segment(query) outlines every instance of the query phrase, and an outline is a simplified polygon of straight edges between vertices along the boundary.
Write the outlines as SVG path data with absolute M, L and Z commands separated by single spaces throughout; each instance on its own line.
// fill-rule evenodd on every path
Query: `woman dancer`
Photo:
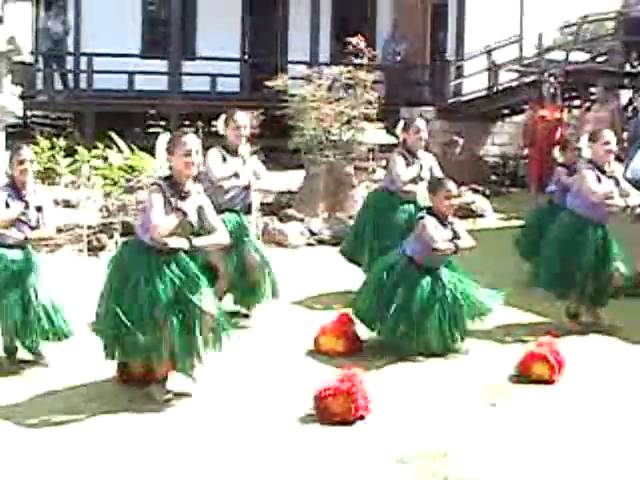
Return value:
M 552 178 L 546 192 L 552 195 L 549 201 L 535 208 L 526 219 L 525 226 L 516 238 L 516 248 L 521 258 L 526 261 L 533 264 L 539 255 L 542 242 L 545 234 L 566 206 L 566 198 L 576 174 L 578 165 L 578 154 L 579 148 L 573 139 L 566 138 L 560 144 L 559 151 L 562 157 L 562 162 L 557 164 Z
M 418 182 L 427 182 L 432 177 L 445 177 L 434 156 L 424 150 L 428 137 L 427 122 L 421 117 L 399 121 L 398 129 L 401 140 L 400 145 L 388 162 L 386 174 L 382 186 L 369 194 L 346 238 L 341 245 L 340 252 L 344 258 L 368 272 L 376 260 L 390 252 L 412 232 L 417 222 L 417 215 L 420 209 L 417 199 Z
M 30 354 L 37 363 L 46 364 L 40 345 L 44 341 L 62 341 L 69 338 L 72 332 L 60 308 L 48 298 L 39 283 L 38 262 L 30 244 L 31 240 L 52 236 L 55 232 L 55 227 L 51 223 L 51 206 L 38 191 L 33 182 L 33 168 L 35 161 L 35 156 L 30 146 L 22 145 L 13 152 L 10 158 L 9 182 L 0 189 L 0 330 L 2 334 L 4 352 L 11 363 L 17 363 L 18 343 Z
M 232 244 L 222 258 L 214 255 L 211 259 L 219 273 L 218 294 L 220 298 L 226 293 L 232 293 L 235 303 L 250 312 L 260 303 L 278 297 L 278 291 L 275 275 L 251 224 L 246 218 L 253 216 L 255 204 L 255 183 L 266 175 L 266 169 L 252 150 L 250 142 L 251 128 L 251 117 L 247 112 L 232 111 L 219 118 L 219 132 L 225 136 L 225 145 L 209 150 L 202 173 L 198 177 L 210 199 L 220 214 L 231 238 Z
M 354 314 L 371 330 L 375 332 L 390 344 L 408 353 L 429 356 L 441 356 L 457 352 L 467 333 L 468 323 L 490 313 L 494 305 L 502 301 L 502 294 L 481 287 L 459 269 L 451 257 L 461 251 L 474 248 L 476 243 L 459 222 L 453 222 L 452 215 L 458 195 L 458 188 L 452 180 L 438 177 L 431 179 L 428 187 L 432 206 L 420 215 L 418 223 L 413 233 L 395 250 L 376 262 L 356 296 L 354 303 Z
M 201 362 L 204 351 L 220 347 L 223 334 L 231 328 L 220 308 L 206 268 L 208 264 L 204 258 L 210 251 L 226 248 L 230 242 L 228 233 L 202 189 L 194 180 L 202 157 L 198 138 L 193 134 L 179 132 L 173 134 L 167 147 L 172 174 L 153 183 L 149 191 L 148 203 L 141 216 L 135 238 L 125 242 L 110 261 L 107 278 L 98 305 L 94 330 L 102 340 L 107 359 L 118 361 L 118 378 L 123 383 L 148 387 L 150 394 L 158 401 L 170 401 L 173 395 L 166 386 L 169 373 L 173 370 L 192 376 L 196 363 Z
M 577 173 L 566 201 L 567 208 L 562 212 L 547 233 L 537 267 L 537 284 L 562 299 L 570 302 L 566 310 L 567 317 L 580 323 L 607 326 L 599 311 L 607 305 L 616 290 L 624 286 L 626 277 L 631 273 L 626 266 L 627 259 L 617 242 L 611 236 L 608 226 L 612 212 L 638 205 L 640 201 L 640 194 L 618 174 L 614 173 L 613 162 L 618 147 L 614 132 L 608 129 L 595 129 L 588 136 L 591 158 Z M 582 313 L 586 314 L 585 322 L 581 321 Z

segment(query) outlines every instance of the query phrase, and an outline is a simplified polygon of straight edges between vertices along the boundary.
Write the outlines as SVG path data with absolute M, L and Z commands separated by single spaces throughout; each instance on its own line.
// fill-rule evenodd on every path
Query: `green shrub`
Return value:
M 129 145 L 113 132 L 109 132 L 110 145 L 98 142 L 90 147 L 78 144 L 73 145 L 64 138 L 58 137 L 38 137 L 33 145 L 37 160 L 36 177 L 42 183 L 51 185 L 65 183 L 89 185 L 102 189 L 106 195 L 118 195 L 132 181 L 147 176 L 151 173 L 154 161 L 153 156 L 134 146 Z

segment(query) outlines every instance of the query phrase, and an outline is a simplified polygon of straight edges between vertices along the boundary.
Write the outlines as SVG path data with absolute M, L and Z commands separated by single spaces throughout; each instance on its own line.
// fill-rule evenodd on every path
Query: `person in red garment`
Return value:
M 541 94 L 537 99 L 530 102 L 523 130 L 523 144 L 527 151 L 528 161 L 528 176 L 529 188 L 535 203 L 543 195 L 546 187 L 552 176 L 554 169 L 553 150 L 560 142 L 563 137 L 565 128 L 565 113 L 562 106 L 548 100 Z

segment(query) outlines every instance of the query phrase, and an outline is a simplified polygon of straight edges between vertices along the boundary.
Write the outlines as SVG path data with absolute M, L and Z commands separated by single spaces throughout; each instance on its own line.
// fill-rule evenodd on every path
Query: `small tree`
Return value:
M 371 67 L 376 54 L 367 46 L 365 38 L 360 35 L 347 39 L 346 53 L 350 60 L 346 65 L 310 68 L 299 78 L 282 75 L 268 82 L 268 86 L 285 95 L 287 101 L 285 110 L 291 130 L 290 148 L 301 153 L 304 157 L 306 174 L 296 207 L 303 213 L 314 216 L 324 213 L 332 214 L 345 209 L 345 205 L 336 205 L 342 198 L 346 202 L 356 186 L 352 160 L 361 147 L 359 139 L 368 122 L 375 121 L 379 106 L 379 96 L 374 87 L 375 73 Z

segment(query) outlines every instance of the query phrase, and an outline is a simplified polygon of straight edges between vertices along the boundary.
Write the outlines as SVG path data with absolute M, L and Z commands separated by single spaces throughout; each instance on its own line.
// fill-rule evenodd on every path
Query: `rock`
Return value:
M 135 235 L 136 222 L 131 219 L 120 219 L 120 236 L 127 237 Z
M 109 238 L 105 233 L 96 232 L 88 236 L 87 243 L 87 250 L 93 254 L 101 252 L 107 249 L 110 243 Z
M 357 208 L 357 203 L 355 193 L 358 183 L 352 162 L 339 159 L 324 159 L 308 163 L 305 176 L 293 207 L 307 217 L 338 214 L 354 215 Z
M 485 218 L 495 218 L 496 215 L 491 203 L 487 198 L 477 193 L 468 190 L 463 193 L 462 204 L 458 206 L 455 212 L 455 216 L 461 219 L 478 218 L 482 217 Z
M 291 222 L 289 221 L 303 222 L 305 219 L 304 215 L 292 208 L 288 208 L 278 213 L 278 219 L 282 222 Z
M 266 218 L 263 223 L 262 234 L 262 238 L 263 242 L 279 246 L 297 248 L 307 245 L 309 238 L 309 233 L 302 222 L 294 221 L 283 223 L 276 218 Z
M 315 244 L 322 244 L 336 246 L 340 244 L 348 234 L 350 228 L 350 224 L 347 220 L 336 217 L 326 221 L 317 218 L 309 220 L 307 224 L 307 228 L 311 233 Z

